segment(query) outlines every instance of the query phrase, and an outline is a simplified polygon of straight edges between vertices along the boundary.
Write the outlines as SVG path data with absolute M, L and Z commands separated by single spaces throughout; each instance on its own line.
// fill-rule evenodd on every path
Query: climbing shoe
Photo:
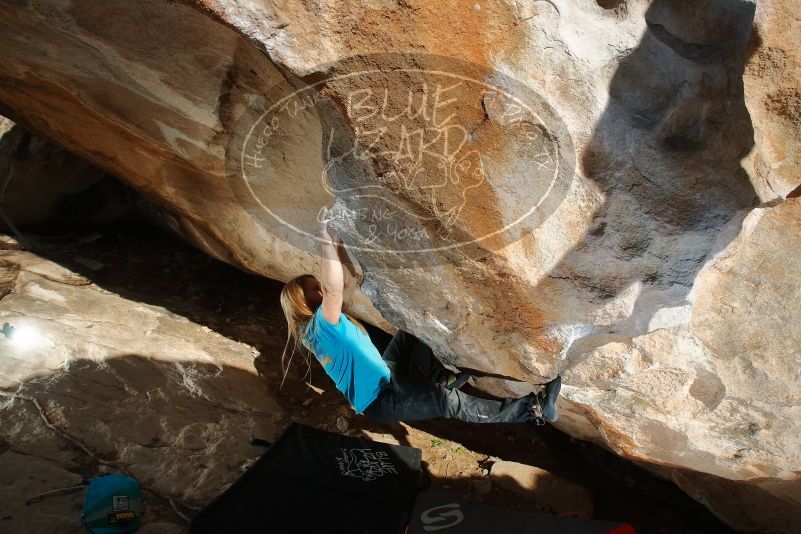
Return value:
M 457 389 L 461 388 L 464 384 L 468 382 L 471 376 L 469 373 L 462 372 L 456 373 L 448 371 L 444 376 L 439 382 L 443 386 L 448 389 Z
M 535 417 L 535 421 L 539 426 L 547 422 L 552 423 L 558 420 L 558 412 L 555 404 L 561 388 L 561 377 L 558 375 L 555 379 L 545 384 L 542 391 L 536 394 L 534 403 L 531 407 Z

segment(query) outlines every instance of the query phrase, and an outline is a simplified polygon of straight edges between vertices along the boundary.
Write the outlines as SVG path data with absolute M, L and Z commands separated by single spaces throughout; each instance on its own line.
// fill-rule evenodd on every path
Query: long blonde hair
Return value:
M 279 389 L 282 387 L 290 366 L 293 357 L 296 350 L 302 353 L 307 364 L 307 371 L 301 380 L 309 376 L 309 385 L 311 381 L 311 368 L 310 357 L 313 352 L 311 346 L 303 343 L 306 328 L 315 311 L 310 308 L 306 300 L 303 285 L 305 280 L 316 277 L 310 274 L 305 274 L 296 277 L 287 282 L 280 293 L 280 302 L 288 325 L 287 341 L 283 351 L 281 360 L 283 377 Z M 362 331 L 367 333 L 363 325 L 353 317 L 343 311 L 342 313 Z M 291 344 L 292 346 L 288 361 L 287 354 Z

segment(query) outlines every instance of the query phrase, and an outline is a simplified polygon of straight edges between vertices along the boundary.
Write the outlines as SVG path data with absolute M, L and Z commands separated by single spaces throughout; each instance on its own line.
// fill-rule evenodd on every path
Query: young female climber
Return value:
M 285 376 L 294 351 L 306 348 L 317 360 L 349 402 L 357 414 L 363 413 L 376 422 L 408 421 L 442 417 L 477 423 L 520 422 L 532 421 L 539 425 L 558 420 L 555 404 L 561 382 L 559 377 L 547 383 L 540 393 L 532 393 L 520 398 L 508 398 L 498 401 L 471 396 L 458 389 L 471 377 L 466 373 L 452 373 L 439 362 L 429 347 L 407 332 L 400 330 L 395 334 L 384 353 L 380 354 L 361 324 L 341 310 L 356 287 L 355 272 L 340 239 L 335 243 L 324 222 L 321 229 L 322 243 L 321 280 L 308 274 L 297 277 L 288 282 L 282 290 L 280 300 L 288 325 L 289 334 L 282 361 Z M 409 379 L 409 372 L 413 364 L 429 379 L 424 385 Z M 294 346 L 286 364 L 286 356 L 290 343 Z

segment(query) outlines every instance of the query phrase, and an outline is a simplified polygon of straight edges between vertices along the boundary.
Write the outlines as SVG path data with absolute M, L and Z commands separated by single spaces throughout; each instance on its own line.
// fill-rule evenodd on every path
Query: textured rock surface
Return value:
M 783 202 L 798 186 L 798 1 L 750 3 L 731 0 L 690 1 L 414 2 L 371 1 L 356 9 L 348 2 L 253 3 L 225 1 L 171 3 L 152 0 L 131 5 L 119 2 L 28 3 L 0 5 L 0 110 L 114 173 L 172 212 L 172 225 L 209 253 L 250 271 L 284 280 L 316 267 L 311 240 L 298 239 L 284 226 L 255 215 L 226 181 L 227 150 L 240 132 L 242 118 L 267 106 L 261 99 L 278 80 L 293 84 L 369 67 L 379 89 L 391 62 L 385 55 L 353 59 L 322 72 L 319 65 L 357 54 L 410 52 L 452 57 L 473 64 L 486 80 L 515 79 L 540 95 L 559 119 L 546 125 L 562 156 L 575 155 L 575 171 L 561 187 L 559 202 L 487 242 L 483 256 L 452 249 L 421 254 L 418 268 L 396 270 L 397 255 L 354 251 L 367 272 L 363 289 L 387 320 L 422 337 L 450 362 L 494 375 L 482 383 L 489 391 L 522 391 L 559 371 L 565 376 L 562 428 L 658 469 L 734 525 L 745 529 L 787 530 L 800 519 L 796 357 L 799 279 L 791 264 L 798 234 L 796 201 Z M 266 189 L 269 205 L 287 208 L 297 226 L 313 233 L 319 208 L 333 200 L 318 181 L 326 163 L 323 133 L 334 129 L 342 139 L 362 140 L 347 100 L 359 86 L 332 82 L 319 87 L 320 100 L 294 115 L 282 137 L 273 139 L 263 155 L 282 178 Z M 481 153 L 487 180 L 460 213 L 457 235 L 478 237 L 516 207 L 532 203 L 533 189 L 506 187 L 499 177 L 526 177 L 537 169 L 530 152 L 493 106 L 482 100 L 478 114 L 459 108 L 472 148 Z M 333 167 L 333 184 L 369 183 L 402 171 L 395 160 L 374 158 Z M 386 188 L 393 202 L 431 217 L 421 224 L 434 236 L 447 221 L 415 191 Z M 386 327 L 363 294 L 356 304 L 356 313 Z M 364 228 L 340 225 L 345 240 L 354 247 L 364 242 Z M 336 205 L 358 211 L 364 198 L 341 191 Z M 386 87 L 397 100 L 409 89 L 397 83 Z M 458 97 L 476 103 L 482 96 L 467 89 Z M 417 58 L 428 70 L 442 65 Z
M 80 483 L 78 472 L 90 477 L 99 468 L 115 472 L 125 469 L 142 483 L 148 503 L 144 522 L 162 522 L 149 528 L 151 532 L 182 531 L 164 520 L 181 521 L 165 499 L 172 499 L 181 507 L 202 507 L 238 476 L 246 462 L 258 455 L 245 439 L 252 433 L 272 440 L 277 433 L 275 422 L 283 413 L 253 370 L 250 346 L 229 340 L 159 306 L 136 303 L 98 287 L 79 274 L 27 252 L 0 250 L 0 323 L 10 321 L 16 328 L 14 343 L 2 338 L 0 345 L 0 487 L 3 503 L 4 529 L 21 532 L 80 532 L 81 493 L 43 500 L 32 513 L 25 500 L 45 492 Z M 16 332 L 28 333 L 17 339 Z
M 801 53 L 797 44 L 801 38 L 801 27 L 798 23 L 797 16 L 799 5 L 797 1 L 770 1 L 760 2 L 756 13 L 754 30 L 751 40 L 751 55 L 746 65 L 746 70 L 743 78 L 746 96 L 746 103 L 754 125 L 755 149 L 744 162 L 761 199 L 766 200 L 784 197 L 798 187 L 801 170 L 797 155 L 799 150 L 799 128 L 801 124 Z

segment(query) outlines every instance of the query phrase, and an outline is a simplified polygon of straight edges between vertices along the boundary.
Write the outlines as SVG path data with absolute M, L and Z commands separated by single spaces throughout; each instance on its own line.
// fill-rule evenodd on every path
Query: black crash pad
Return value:
M 391 445 L 324 431 L 293 423 L 259 459 L 237 480 L 193 519 L 190 534 L 251 533 L 376 533 L 387 534 L 404 532 L 415 497 L 421 462 L 421 451 L 415 448 Z
M 496 533 L 513 534 L 635 534 L 635 530 L 626 523 L 604 521 L 520 511 L 478 503 L 470 503 L 455 498 L 448 494 L 436 491 L 427 491 L 418 494 L 412 513 L 408 534 L 426 534 L 433 532 L 444 534 L 492 534 Z

